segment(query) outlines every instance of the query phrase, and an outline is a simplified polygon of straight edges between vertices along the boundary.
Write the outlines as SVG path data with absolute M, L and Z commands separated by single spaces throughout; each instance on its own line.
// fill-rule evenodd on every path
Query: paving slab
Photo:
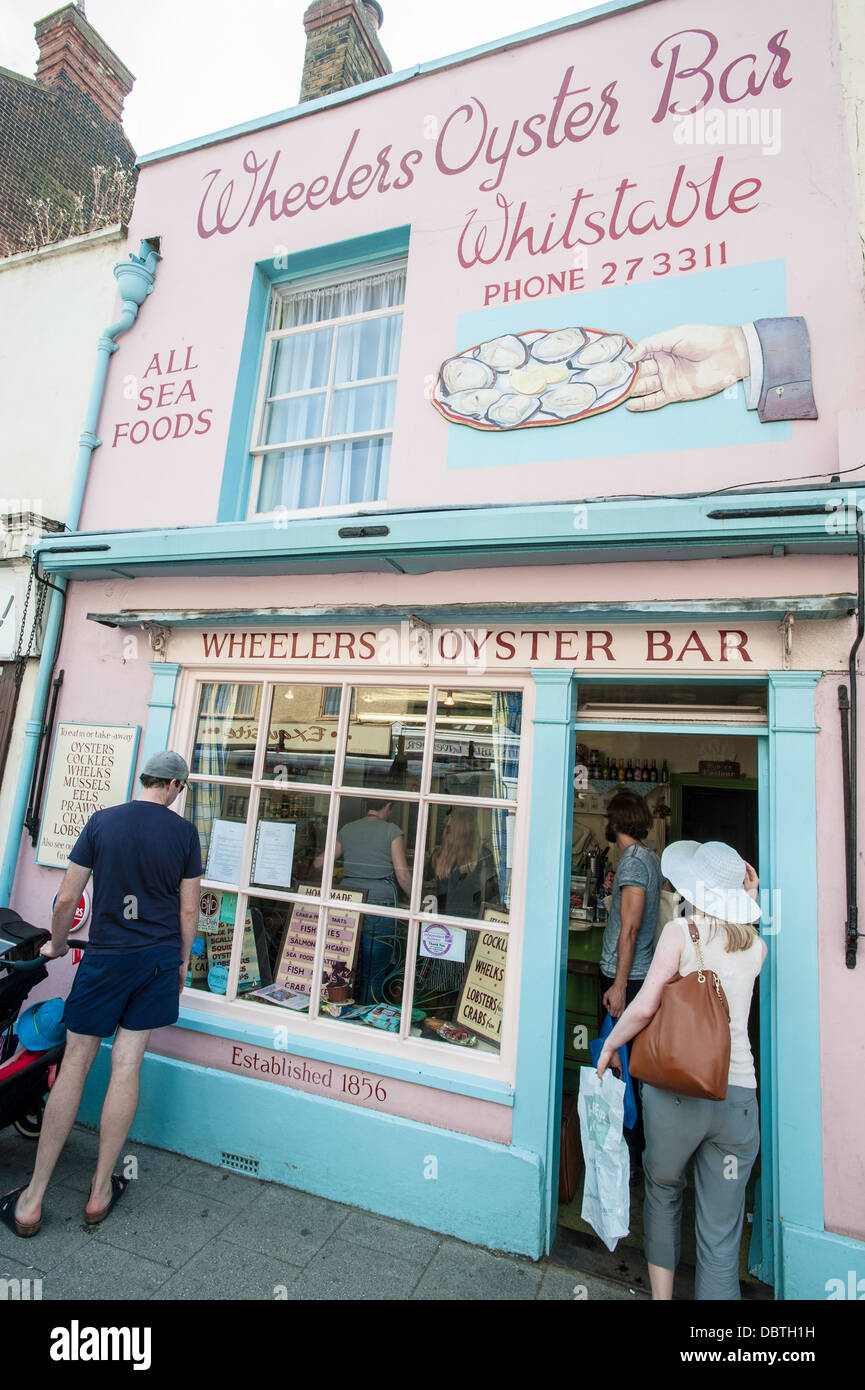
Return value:
M 271 1184 L 262 1184 L 258 1197 L 239 1213 L 232 1212 L 233 1219 L 221 1232 L 223 1239 L 246 1249 L 270 1255 L 276 1259 L 304 1267 L 342 1224 L 350 1213 L 350 1208 L 313 1195 Z
M 389 1253 L 426 1265 L 438 1250 L 444 1237 L 423 1229 L 407 1225 L 398 1221 L 380 1217 L 356 1209 L 351 1211 L 338 1231 L 341 1238 L 371 1249 Z
M 124 1249 L 176 1270 L 184 1265 L 192 1256 L 225 1228 L 236 1216 L 236 1210 L 227 1204 L 185 1193 L 173 1187 L 167 1187 L 153 1194 L 148 1200 L 126 1206 L 126 1196 L 97 1229 L 92 1241 Z
M 78 1250 L 86 1246 L 88 1239 L 88 1231 L 84 1224 L 84 1203 L 80 1194 L 60 1186 L 52 1186 L 47 1193 L 43 1206 L 42 1227 L 35 1237 L 24 1239 L 17 1236 L 0 1222 L 0 1259 L 8 1258 L 29 1264 L 45 1275 L 69 1262 Z
M 504 1300 L 534 1300 L 542 1278 L 541 1267 L 523 1257 L 500 1255 L 450 1239 L 445 1239 L 429 1264 L 423 1277 L 411 1297 L 417 1299 L 466 1300 L 481 1301 Z
M 43 1283 L 43 1297 L 47 1300 L 86 1300 L 90 1302 L 109 1300 L 137 1301 L 150 1298 L 159 1287 L 172 1277 L 171 1267 L 90 1238 L 85 1246 L 77 1250 L 67 1263 L 46 1274 Z
M 400 1258 L 392 1254 L 367 1248 L 342 1239 L 339 1234 L 330 1238 L 288 1289 L 288 1298 L 294 1300 L 406 1301 L 422 1276 L 425 1266 L 421 1262 Z
M 256 1251 L 244 1250 L 217 1237 L 205 1245 L 177 1272 L 160 1285 L 150 1296 L 157 1300 L 260 1300 L 271 1301 L 293 1297 L 288 1291 L 301 1272 L 297 1267 Z
M 610 1281 L 596 1279 L 572 1270 L 546 1265 L 537 1295 L 538 1301 L 569 1301 L 588 1305 L 600 1301 L 650 1301 L 648 1296 L 643 1290 L 633 1290 L 624 1285 Z M 588 1308 L 585 1314 L 587 1329 L 591 1324 L 591 1312 Z

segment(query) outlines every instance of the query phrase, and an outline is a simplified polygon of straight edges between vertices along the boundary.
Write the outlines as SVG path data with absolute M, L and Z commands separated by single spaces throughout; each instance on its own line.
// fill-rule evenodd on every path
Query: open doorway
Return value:
M 665 732 L 649 727 L 594 728 L 582 722 L 578 725 L 571 869 L 571 903 L 567 977 L 564 1004 L 564 1055 L 558 1223 L 560 1238 L 591 1251 L 595 1267 L 647 1285 L 642 1247 L 642 1180 L 632 1184 L 630 1233 L 611 1256 L 581 1214 L 584 1175 L 576 1107 L 580 1068 L 590 1064 L 589 1040 L 598 1036 L 603 1018 L 600 955 L 609 899 L 604 894 L 604 872 L 617 866 L 616 846 L 605 841 L 606 808 L 613 795 L 624 787 L 644 797 L 653 822 L 645 844 L 659 855 L 673 840 L 721 840 L 733 846 L 759 872 L 758 737 L 739 728 Z M 759 1211 L 760 1160 L 758 1156 L 748 1187 L 740 1260 L 740 1280 L 765 1294 L 766 1290 L 749 1272 L 749 1251 L 755 1211 Z M 686 1282 L 695 1262 L 693 1175 L 689 1167 L 683 1207 L 681 1269 Z M 760 1038 L 759 991 L 755 987 L 749 1022 L 749 1034 L 760 1094 Z M 663 895 L 656 936 L 670 917 L 678 914 L 678 900 L 672 893 Z

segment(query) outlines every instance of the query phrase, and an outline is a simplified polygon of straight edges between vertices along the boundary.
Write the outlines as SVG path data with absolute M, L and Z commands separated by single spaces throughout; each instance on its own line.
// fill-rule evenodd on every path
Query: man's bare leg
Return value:
M 100 1119 L 98 1160 L 85 1212 L 95 1216 L 109 1205 L 112 1195 L 111 1179 L 117 1160 L 124 1145 L 138 1104 L 140 1068 L 151 1030 L 141 1031 L 128 1030 L 121 1027 L 117 1031 L 112 1048 L 111 1076 Z
M 40 1220 L 44 1194 L 77 1115 L 86 1079 L 103 1039 L 67 1031 L 66 1048 L 57 1078 L 46 1102 L 34 1169 L 29 1185 L 22 1192 L 16 1205 L 15 1216 L 26 1225 Z

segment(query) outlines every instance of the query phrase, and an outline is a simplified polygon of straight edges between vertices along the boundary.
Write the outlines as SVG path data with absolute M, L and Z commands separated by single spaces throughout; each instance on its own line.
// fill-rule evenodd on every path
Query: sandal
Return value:
M 35 1222 L 25 1223 L 18 1220 L 15 1215 L 15 1208 L 19 1197 L 27 1185 L 7 1194 L 0 1201 L 0 1220 L 17 1236 L 24 1238 L 35 1236 L 41 1228 L 41 1217 Z
M 122 1195 L 128 1185 L 128 1180 L 117 1175 L 112 1175 L 111 1181 L 112 1189 L 112 1197 L 107 1206 L 99 1212 L 94 1214 L 88 1213 L 85 1209 L 85 1221 L 87 1225 L 92 1226 L 98 1225 L 105 1219 Z

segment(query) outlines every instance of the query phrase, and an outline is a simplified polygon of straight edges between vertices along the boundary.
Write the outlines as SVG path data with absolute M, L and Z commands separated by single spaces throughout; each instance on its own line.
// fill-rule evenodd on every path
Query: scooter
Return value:
M 40 948 L 50 937 L 50 933 L 26 923 L 14 909 L 0 909 L 0 1130 L 11 1125 L 26 1138 L 39 1138 L 45 1099 L 54 1081 L 65 1049 L 65 1042 L 41 1052 L 24 1051 L 15 1056 L 18 1043 L 15 1026 L 23 1004 L 31 990 L 48 976 L 47 960 L 39 954 Z

